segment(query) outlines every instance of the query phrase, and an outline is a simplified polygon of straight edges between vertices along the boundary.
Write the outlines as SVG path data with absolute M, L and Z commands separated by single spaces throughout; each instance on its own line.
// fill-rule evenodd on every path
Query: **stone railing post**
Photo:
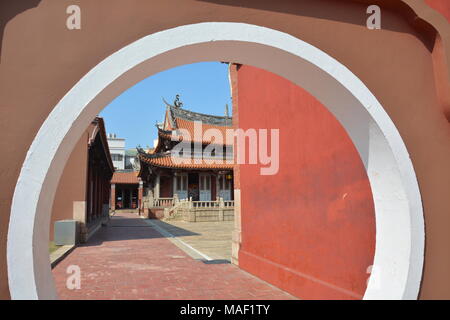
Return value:
M 224 201 L 222 197 L 220 197 L 219 200 L 219 207 L 218 220 L 220 221 L 224 221 Z
M 147 206 L 150 208 L 154 206 L 154 199 L 153 195 L 150 195 L 147 200 Z
M 192 196 L 191 198 L 190 196 L 189 201 L 187 218 L 188 222 L 195 222 L 196 220 L 196 212 L 193 206 Z

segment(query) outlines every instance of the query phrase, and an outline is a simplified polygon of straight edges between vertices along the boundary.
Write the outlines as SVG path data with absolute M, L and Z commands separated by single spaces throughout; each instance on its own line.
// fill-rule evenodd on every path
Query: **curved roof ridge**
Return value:
M 221 119 L 232 119 L 232 117 L 228 116 L 223 116 L 207 114 L 193 111 L 184 108 L 172 106 L 170 107 L 173 108 L 178 111 L 180 110 L 187 113 L 195 114 L 199 115 L 204 116 Z
M 201 121 L 202 123 L 214 125 L 219 126 L 232 126 L 232 117 L 219 116 L 200 113 L 184 109 L 176 107 L 170 107 L 172 115 L 175 119 L 178 118 L 185 120 L 194 122 L 195 121 Z
M 165 105 L 169 112 L 169 121 L 175 123 L 171 123 L 171 125 L 175 124 L 175 128 L 177 127 L 176 118 L 180 118 L 185 120 L 194 121 L 201 121 L 205 123 L 221 126 L 232 126 L 232 116 L 223 116 L 207 114 L 193 111 L 183 108 L 180 106 L 173 105 L 168 102 L 163 98 L 162 99 Z

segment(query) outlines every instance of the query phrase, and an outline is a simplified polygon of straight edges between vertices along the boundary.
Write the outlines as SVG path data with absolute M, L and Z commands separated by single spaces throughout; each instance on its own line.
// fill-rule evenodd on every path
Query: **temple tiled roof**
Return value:
M 215 138 L 211 137 L 205 137 L 204 133 L 210 129 L 214 129 L 219 131 L 223 140 L 218 144 L 226 144 L 226 130 L 232 128 L 228 126 L 218 126 L 202 123 L 201 130 L 201 137 L 196 137 L 194 133 L 195 124 L 194 122 L 182 119 L 176 119 L 178 129 L 185 129 L 183 130 L 172 130 L 174 131 L 158 129 L 158 135 L 163 138 L 176 141 L 188 141 L 197 142 L 205 144 L 213 143 L 217 143 L 220 141 L 215 141 Z M 186 134 L 187 131 L 190 134 Z
M 177 123 L 177 120 L 184 120 L 192 122 L 196 121 L 200 121 L 204 124 L 212 125 L 213 126 L 230 127 L 232 124 L 232 117 L 226 116 L 220 116 L 204 114 L 195 112 L 178 107 L 167 104 L 168 108 L 169 114 L 179 127 L 181 125 Z
M 213 159 L 183 158 L 172 155 L 168 149 L 167 140 L 199 142 L 203 144 L 208 144 L 213 143 L 221 145 L 226 144 L 226 130 L 232 128 L 232 118 L 228 116 L 217 116 L 204 114 L 191 111 L 181 108 L 182 103 L 180 103 L 177 96 L 173 106 L 165 101 L 166 107 L 165 119 L 163 124 L 157 124 L 158 136 L 158 144 L 152 152 L 147 152 L 138 147 L 138 157 L 140 162 L 151 166 L 164 168 L 195 169 L 214 169 L 233 170 L 233 164 L 219 158 Z M 205 130 L 214 129 L 220 133 L 224 141 L 215 141 L 215 134 L 210 138 L 204 138 Z M 202 130 L 201 137 L 195 137 L 195 122 L 201 122 Z M 228 106 L 225 113 L 228 114 Z
M 232 128 L 232 117 L 226 116 L 221 116 L 209 115 L 195 112 L 171 105 L 164 100 L 167 106 L 165 125 L 163 128 L 159 128 L 159 135 L 164 138 L 169 139 L 186 140 L 195 142 L 208 143 L 214 142 L 214 139 L 209 138 L 203 139 L 203 133 L 209 129 L 215 129 L 220 132 L 224 141 L 220 144 L 226 144 L 226 130 Z M 202 136 L 200 139 L 194 135 L 194 130 L 195 122 L 201 122 L 202 128 Z M 184 134 L 185 129 L 190 135 Z M 176 130 L 178 129 L 184 129 L 184 130 Z
M 159 154 L 149 154 L 139 153 L 139 159 L 144 162 L 150 165 L 163 168 L 172 168 L 195 169 L 216 169 L 233 170 L 233 163 L 228 163 L 224 160 L 220 159 L 220 163 L 210 163 L 214 161 L 213 159 L 201 159 L 183 158 L 174 156 L 169 154 L 165 155 Z
M 115 171 L 111 180 L 111 184 L 138 184 L 139 182 L 138 178 L 137 176 L 138 172 L 134 171 L 125 172 L 117 171 L 116 172 Z

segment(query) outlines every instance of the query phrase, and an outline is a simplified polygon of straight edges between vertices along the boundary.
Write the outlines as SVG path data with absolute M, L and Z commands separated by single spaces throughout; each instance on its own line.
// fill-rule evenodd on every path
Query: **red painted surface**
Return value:
M 240 183 L 242 202 L 242 244 L 239 256 L 239 264 L 241 268 L 303 299 L 357 299 L 362 297 L 366 289 L 367 269 L 373 263 L 375 239 L 375 220 L 372 196 L 368 179 L 357 151 L 343 128 L 334 117 L 310 94 L 286 80 L 263 70 L 243 65 L 238 72 L 237 84 L 238 88 L 239 126 L 244 129 L 255 128 L 280 128 L 280 166 L 278 174 L 270 176 L 259 175 L 261 165 L 240 165 Z
M 448 0 L 425 0 L 426 3 L 431 7 L 442 14 L 445 18 L 446 16 L 447 21 L 450 22 L 450 1 Z

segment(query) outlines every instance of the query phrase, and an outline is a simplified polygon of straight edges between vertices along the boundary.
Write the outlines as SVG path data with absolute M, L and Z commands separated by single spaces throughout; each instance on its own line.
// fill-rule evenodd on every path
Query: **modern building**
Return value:
M 126 149 L 125 152 L 125 164 L 124 166 L 125 170 L 132 170 L 134 167 L 137 154 L 137 152 L 136 148 L 132 148 L 134 149 Z
M 111 156 L 114 166 L 115 170 L 124 170 L 126 162 L 125 161 L 126 154 L 125 153 L 125 139 L 123 138 L 117 138 L 116 134 L 111 132 L 108 136 L 108 143 Z

